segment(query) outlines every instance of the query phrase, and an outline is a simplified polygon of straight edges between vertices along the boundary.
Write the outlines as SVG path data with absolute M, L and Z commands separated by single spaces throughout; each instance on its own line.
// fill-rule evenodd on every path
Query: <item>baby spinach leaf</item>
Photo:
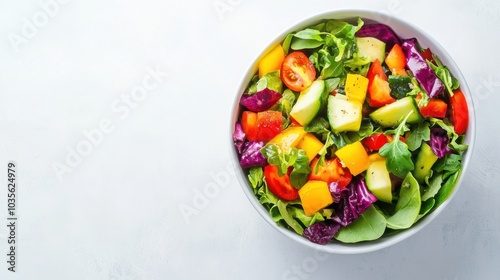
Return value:
M 448 177 L 438 192 L 435 197 L 436 203 L 434 207 L 435 208 L 436 208 L 444 202 L 451 194 L 454 188 L 459 176 L 461 172 L 461 170 L 454 172 L 450 177 Z
M 302 235 L 304 229 L 303 228 L 290 214 L 287 210 L 287 203 L 282 201 L 283 200 L 278 200 L 276 204 L 279 210 L 279 212 L 285 221 L 294 231 L 300 235 Z
M 419 215 L 418 216 L 416 221 L 420 220 L 423 217 L 429 213 L 430 213 L 433 208 L 435 204 L 435 200 L 436 199 L 432 198 L 422 203 Z
M 408 228 L 414 224 L 420 212 L 421 204 L 420 188 L 418 183 L 411 173 L 409 172 L 404 179 L 400 188 L 399 197 L 398 201 L 395 208 L 395 213 L 391 216 L 387 218 L 387 227 L 393 229 L 404 229 Z
M 342 242 L 349 243 L 357 243 L 355 242 L 374 240 L 380 238 L 383 234 L 386 228 L 386 220 L 384 216 L 372 205 L 368 209 L 364 211 L 362 215 L 345 227 L 341 227 L 339 231 L 336 234 L 334 238 Z

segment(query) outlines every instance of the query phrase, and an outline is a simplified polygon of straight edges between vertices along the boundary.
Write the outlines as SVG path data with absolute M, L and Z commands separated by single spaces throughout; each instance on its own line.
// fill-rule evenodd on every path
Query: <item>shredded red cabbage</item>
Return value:
M 281 93 L 272 90 L 268 88 L 266 88 L 260 91 L 259 91 L 252 95 L 243 95 L 240 100 L 240 104 L 250 110 L 254 112 L 261 112 L 269 109 L 282 97 Z
M 444 157 L 445 155 L 453 152 L 453 150 L 448 147 L 450 141 L 448 137 L 447 132 L 442 128 L 438 126 L 435 126 L 431 128 L 430 135 L 430 139 L 429 144 L 434 154 L 440 158 Z
M 235 125 L 235 128 L 233 134 L 233 142 L 237 150 L 239 155 L 241 155 L 242 152 L 245 139 L 245 134 L 240 123 L 238 121 Z
M 339 184 L 336 182 L 329 183 L 329 189 L 335 202 L 334 206 L 335 214 L 330 220 L 316 223 L 305 229 L 303 235 L 305 237 L 311 241 L 322 245 L 326 244 L 330 241 L 340 228 L 348 225 L 357 218 L 377 200 L 375 196 L 368 190 L 363 177 L 359 176 L 355 176 L 347 187 L 339 188 Z
M 260 151 L 264 146 L 264 141 L 248 141 L 244 146 L 242 153 L 241 152 L 240 164 L 243 168 L 247 168 L 260 166 L 264 166 L 268 164 L 267 160 Z
M 402 49 L 405 54 L 408 69 L 412 71 L 415 77 L 422 87 L 427 93 L 430 98 L 436 97 L 440 95 L 444 92 L 444 85 L 441 81 L 435 74 L 433 70 L 427 63 L 418 50 L 417 47 L 415 38 L 403 40 Z
M 340 228 L 339 224 L 331 220 L 325 220 L 327 221 L 318 222 L 306 228 L 303 233 L 303 236 L 315 243 L 323 245 L 327 244 L 333 237 L 337 233 Z

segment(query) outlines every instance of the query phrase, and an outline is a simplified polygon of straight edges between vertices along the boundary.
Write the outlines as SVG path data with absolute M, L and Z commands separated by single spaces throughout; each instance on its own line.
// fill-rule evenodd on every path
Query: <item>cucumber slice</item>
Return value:
M 412 112 L 408 118 L 406 123 L 418 123 L 424 120 L 420 112 L 416 102 L 413 97 L 408 96 L 394 102 L 379 108 L 371 113 L 369 116 L 372 120 L 384 127 L 394 127 L 400 124 L 401 121 L 411 112 Z
M 378 160 L 371 162 L 366 172 L 366 179 L 365 177 L 367 187 L 375 196 L 378 200 L 388 203 L 392 203 L 392 184 L 389 173 L 386 166 L 386 160 L 384 159 L 382 160 Z
M 300 125 L 305 126 L 315 117 L 320 110 L 324 101 L 326 92 L 325 87 L 326 89 L 324 80 L 315 80 L 311 85 L 311 86 L 301 92 L 298 98 L 296 103 L 291 109 L 290 116 L 294 118 Z
M 433 165 L 437 160 L 438 158 L 427 143 L 423 142 L 419 153 L 415 162 L 415 169 L 413 172 L 415 179 L 420 183 L 424 182 L 426 176 L 428 176 Z
M 341 94 L 338 94 L 334 96 L 330 95 L 328 98 L 327 110 L 328 118 L 329 123 L 332 129 L 337 132 L 350 131 L 357 131 L 360 129 L 362 118 L 362 105 L 359 101 L 353 100 L 348 100 L 346 96 Z
M 362 37 L 360 38 L 356 38 L 356 41 L 358 49 L 358 56 L 363 57 L 369 57 L 371 62 L 375 61 L 377 58 L 382 64 L 385 59 L 385 50 L 386 46 L 385 42 L 373 37 Z

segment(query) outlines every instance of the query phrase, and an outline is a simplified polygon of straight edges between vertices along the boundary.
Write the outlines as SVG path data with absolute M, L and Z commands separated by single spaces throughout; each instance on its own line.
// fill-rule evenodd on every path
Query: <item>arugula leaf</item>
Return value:
M 447 178 L 448 177 L 456 172 L 462 168 L 461 159 L 462 161 L 462 156 L 457 154 L 446 154 L 445 156 L 437 161 L 436 162 L 433 167 L 433 170 L 437 172 L 443 172 L 443 179 Z
M 352 58 L 345 60 L 344 63 L 345 68 L 348 68 L 349 72 L 350 73 L 359 74 L 363 76 L 366 76 L 370 66 L 370 60 L 366 57 L 359 57 L 357 53 L 353 53 Z
M 409 151 L 414 151 L 418 149 L 421 145 L 423 140 L 424 141 L 429 141 L 430 139 L 430 132 L 429 123 L 425 122 L 421 122 L 423 123 L 420 123 L 415 127 L 411 131 L 409 135 L 406 140 L 406 145 L 407 143 Z
M 386 158 L 386 164 L 388 171 L 400 178 L 405 178 L 409 172 L 414 169 L 414 164 L 412 160 L 410 152 L 407 145 L 399 139 L 400 135 L 403 134 L 406 129 L 406 121 L 413 111 L 411 111 L 403 120 L 398 126 L 394 132 L 394 140 L 386 144 L 378 151 L 381 156 Z M 391 131 L 386 131 L 386 134 L 393 132 Z
M 453 96 L 453 90 L 458 89 L 459 87 L 459 81 L 451 75 L 451 74 L 447 67 L 443 65 L 436 55 L 433 54 L 433 58 L 436 63 L 437 64 L 433 64 L 431 61 L 427 60 L 427 62 L 431 68 L 432 68 L 436 75 L 443 83 L 451 96 Z
M 326 142 L 318 153 L 319 154 L 319 158 L 314 170 L 315 175 L 318 171 L 319 167 L 323 165 L 326 156 L 329 148 L 334 145 L 333 138 L 331 137 L 331 133 L 328 133 L 327 135 Z
M 323 45 L 323 42 L 315 40 L 309 39 L 302 39 L 298 38 L 294 40 L 293 40 L 291 44 L 291 49 L 295 50 L 310 49 L 314 49 L 319 47 Z
M 422 192 L 422 198 L 421 196 L 422 201 L 426 201 L 429 199 L 434 197 L 437 193 L 441 187 L 443 180 L 443 176 L 440 174 L 432 178 L 429 183 L 428 187 L 424 188 Z
M 416 79 L 417 78 L 413 77 L 411 79 L 411 84 L 410 88 L 413 89 L 405 95 L 409 96 L 413 96 L 415 97 L 419 95 L 420 95 L 421 99 L 418 103 L 418 107 L 425 106 L 428 104 L 430 98 L 426 91 L 422 88 L 420 84 Z

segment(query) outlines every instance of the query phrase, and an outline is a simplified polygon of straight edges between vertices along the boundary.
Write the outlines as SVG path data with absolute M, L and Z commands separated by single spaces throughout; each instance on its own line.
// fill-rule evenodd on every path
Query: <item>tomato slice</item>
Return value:
M 284 176 L 280 177 L 278 173 L 278 168 L 275 166 L 270 164 L 264 167 L 264 174 L 267 185 L 270 191 L 279 198 L 285 200 L 289 201 L 291 200 L 295 200 L 299 198 L 299 194 L 297 189 L 292 186 L 289 180 L 289 175 L 285 174 Z
M 387 143 L 389 142 L 387 136 L 382 133 L 376 133 L 362 140 L 362 144 L 367 148 L 373 151 L 377 151 L 383 146 Z
M 455 90 L 450 98 L 451 109 L 452 115 L 452 120 L 456 134 L 463 134 L 467 130 L 469 121 L 468 106 L 464 95 L 461 90 Z
M 296 51 L 291 53 L 286 56 L 281 67 L 280 75 L 281 79 L 286 86 L 290 89 L 297 92 L 301 91 L 310 86 L 316 77 L 316 71 L 313 64 L 309 59 L 306 54 L 300 51 Z
M 312 171 L 309 176 L 309 180 L 320 180 L 328 183 L 329 184 L 333 182 L 338 182 L 340 188 L 344 188 L 351 182 L 352 176 L 348 168 L 342 166 L 338 158 L 329 159 L 325 159 L 324 164 L 317 167 L 319 168 L 317 173 L 314 172 L 318 162 L 318 158 L 314 158 L 311 162 L 310 166 Z

